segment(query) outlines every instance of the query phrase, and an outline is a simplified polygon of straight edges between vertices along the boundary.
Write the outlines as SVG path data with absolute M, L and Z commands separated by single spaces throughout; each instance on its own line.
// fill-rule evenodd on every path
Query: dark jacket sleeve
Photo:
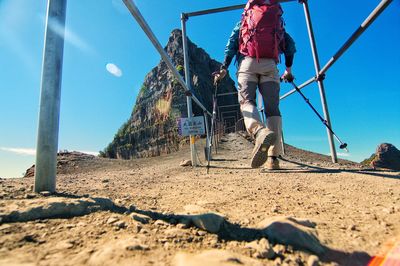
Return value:
M 295 43 L 293 39 L 289 34 L 285 32 L 284 37 L 284 42 L 285 46 L 283 50 L 283 52 L 285 56 L 285 63 L 286 67 L 291 67 L 293 63 L 294 55 L 296 52 L 296 48 Z
M 232 61 L 233 57 L 237 55 L 239 48 L 239 35 L 241 23 L 240 20 L 235 26 L 228 40 L 228 42 L 225 49 L 225 56 L 223 66 L 221 67 L 227 69 Z

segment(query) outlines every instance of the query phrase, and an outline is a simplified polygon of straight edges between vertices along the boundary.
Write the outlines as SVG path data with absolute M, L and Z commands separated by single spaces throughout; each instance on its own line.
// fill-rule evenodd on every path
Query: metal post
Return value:
M 309 37 L 313 55 L 314 63 L 320 94 L 323 110 L 325 120 L 326 120 L 328 125 L 332 128 L 330 120 L 327 102 L 325 92 L 323 80 L 319 75 L 320 70 L 320 66 L 317 49 L 312 25 L 311 20 L 309 8 L 307 0 L 301 0 L 302 4 L 303 4 L 306 21 Z M 331 154 L 332 162 L 337 164 L 337 155 L 335 147 L 332 133 L 327 129 L 328 140 L 329 142 Z
M 198 11 L 194 12 L 187 13 L 185 14 L 189 17 L 198 16 L 204 15 L 217 13 L 235 10 L 242 9 L 247 5 L 244 4 L 240 4 L 242 5 L 237 5 L 224 7 L 211 9 Z M 297 0 L 278 0 L 279 3 L 283 3 L 288 2 L 299 1 Z
M 257 104 L 258 110 L 260 114 L 262 121 L 262 122 L 265 127 L 266 123 L 266 120 L 264 114 L 263 98 L 260 92 L 259 91 L 258 89 L 257 91 L 257 96 L 258 102 Z
M 286 154 L 285 146 L 284 143 L 285 145 L 284 134 L 283 129 L 281 129 L 281 137 L 282 151 L 282 155 L 285 156 Z
M 66 6 L 67 0 L 48 0 L 45 33 L 45 39 L 43 56 L 41 86 L 41 93 L 39 115 L 38 131 L 36 153 L 35 179 L 34 192 L 48 191 L 53 193 L 56 189 L 56 176 L 57 156 L 59 125 L 60 103 L 62 76 L 63 55 L 64 43 L 64 31 L 66 12 Z M 63 30 L 60 32 L 55 30 L 56 27 Z
M 191 90 L 191 80 L 189 66 L 189 62 L 188 47 L 186 29 L 186 22 L 187 18 L 185 14 L 181 14 L 182 36 L 183 48 L 184 62 L 185 78 L 186 84 L 189 90 L 190 92 Z M 196 148 L 194 138 L 191 134 L 190 138 L 190 142 L 191 156 L 192 166 L 197 166 Z M 188 119 L 193 117 L 192 112 L 192 104 L 191 97 L 188 96 L 187 99 Z
M 210 160 L 209 156 L 207 155 L 211 154 L 207 151 L 211 148 L 210 141 L 209 136 L 210 138 L 209 126 L 208 121 L 208 117 L 206 112 L 204 112 L 205 125 L 206 133 L 206 159 L 209 160 Z
M 382 0 L 380 3 L 367 18 L 345 43 L 339 50 L 328 62 L 322 69 L 319 73 L 319 75 L 321 75 L 325 73 L 345 52 L 358 38 L 375 20 L 389 5 L 392 1 L 393 0 Z

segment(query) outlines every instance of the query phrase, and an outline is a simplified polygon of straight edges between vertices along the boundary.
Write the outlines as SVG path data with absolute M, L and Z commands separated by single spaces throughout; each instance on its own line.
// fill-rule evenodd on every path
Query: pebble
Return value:
M 139 243 L 135 243 L 135 244 L 127 246 L 126 249 L 126 250 L 133 251 L 145 251 L 150 250 L 149 246 L 147 245 L 146 245 Z
M 131 226 L 129 227 L 132 228 L 133 228 L 135 233 L 139 233 L 141 231 L 142 227 L 142 225 L 136 222 L 133 222 Z
M 115 217 L 110 217 L 107 221 L 106 223 L 109 224 L 113 224 L 117 222 L 118 220 L 119 222 L 119 219 Z
M 123 221 L 117 221 L 119 222 L 115 222 L 114 225 L 115 226 L 118 228 L 121 228 L 122 229 L 127 227 L 126 223 Z
M 136 213 L 132 213 L 131 216 L 133 220 L 134 218 L 134 220 L 139 222 L 143 224 L 148 224 L 151 219 L 149 216 L 144 215 Z
M 67 224 L 64 226 L 68 229 L 70 229 L 76 227 L 76 225 L 74 224 Z
M 355 227 L 357 226 L 353 224 L 354 225 L 350 225 L 349 228 L 349 230 L 354 231 L 358 228 Z
M 35 226 L 36 229 L 41 229 L 46 228 L 46 224 L 40 223 L 36 223 Z
M 250 249 L 253 250 L 254 253 L 251 255 L 255 258 L 264 259 L 272 259 L 276 257 L 276 253 L 275 252 L 269 243 L 267 239 L 263 238 L 262 239 L 258 241 L 254 241 L 249 243 L 245 245 L 245 247 Z
M 28 193 L 30 194 L 26 194 L 25 197 L 27 199 L 31 199 L 36 198 L 36 194 L 32 193 Z
M 40 192 L 41 195 L 45 197 L 51 196 L 53 194 L 51 192 L 47 191 L 44 191 Z
M 154 225 L 159 226 L 168 226 L 168 223 L 164 222 L 166 221 L 160 220 L 156 220 L 154 223 Z
M 317 256 L 313 255 L 312 255 L 308 258 L 307 262 L 307 266 L 318 266 L 320 265 L 319 258 Z
M 191 160 L 183 160 L 180 162 L 180 166 L 184 166 L 182 167 L 188 166 L 192 166 L 192 164 Z
M 186 224 L 180 223 L 179 223 L 175 226 L 179 229 L 186 229 L 190 227 Z
M 201 230 L 197 232 L 196 235 L 200 236 L 204 236 L 208 233 L 205 231 L 204 231 Z

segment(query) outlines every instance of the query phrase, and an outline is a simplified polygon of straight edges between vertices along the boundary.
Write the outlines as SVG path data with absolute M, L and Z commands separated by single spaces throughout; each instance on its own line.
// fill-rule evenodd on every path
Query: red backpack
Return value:
M 283 11 L 279 3 L 275 0 L 266 1 L 271 4 L 267 4 L 265 0 L 249 0 L 242 15 L 241 26 L 239 37 L 239 50 L 242 55 L 258 58 L 271 58 L 279 62 L 279 55 L 281 42 L 284 40 L 284 28 L 282 18 Z

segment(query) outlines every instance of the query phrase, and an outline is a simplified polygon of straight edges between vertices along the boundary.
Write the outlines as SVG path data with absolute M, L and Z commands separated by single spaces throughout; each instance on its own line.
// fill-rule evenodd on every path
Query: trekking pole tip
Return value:
M 349 151 L 347 148 L 347 143 L 344 143 L 340 145 L 340 149 L 344 149 L 346 152 L 350 152 Z

